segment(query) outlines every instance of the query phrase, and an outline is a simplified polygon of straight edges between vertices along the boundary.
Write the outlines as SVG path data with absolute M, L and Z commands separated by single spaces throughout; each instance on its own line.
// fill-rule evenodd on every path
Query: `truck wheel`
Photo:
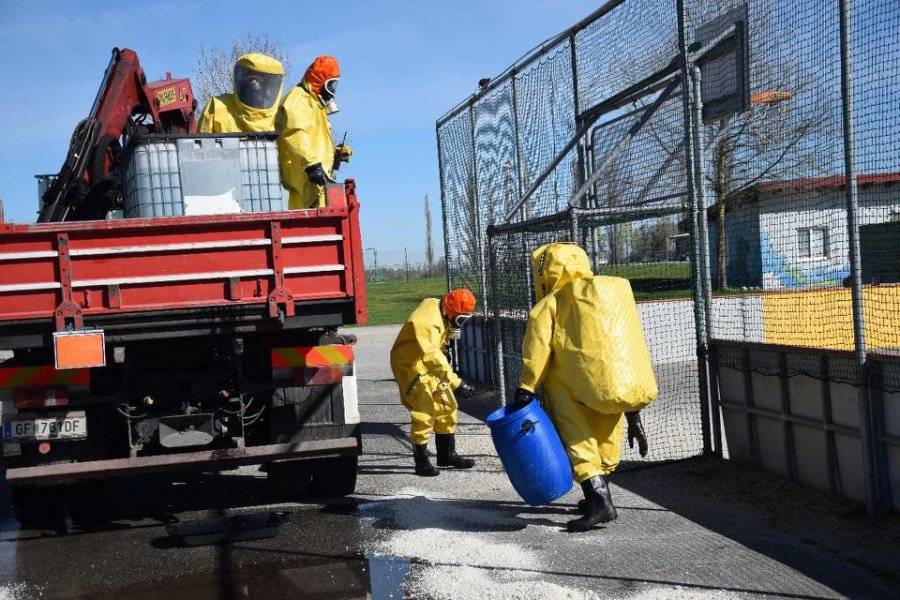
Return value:
M 14 513 L 21 529 L 44 528 L 55 529 L 57 524 L 54 517 L 57 509 L 57 498 L 58 490 L 54 488 L 14 487 L 11 491 L 11 500 Z
M 63 534 L 70 532 L 74 525 L 87 526 L 101 524 L 107 520 L 107 481 L 90 481 L 61 486 L 12 488 L 11 493 L 13 506 L 17 520 L 23 529 L 37 528 L 54 530 Z
M 268 464 L 267 476 L 272 496 L 278 499 L 291 500 L 309 497 L 313 492 L 312 475 L 313 470 L 309 460 L 290 460 L 286 461 L 274 461 Z
M 63 499 L 73 520 L 80 525 L 96 525 L 105 523 L 109 517 L 109 509 L 108 498 L 109 482 L 105 480 L 96 480 L 76 483 L 63 488 Z
M 323 496 L 344 496 L 352 494 L 355 490 L 358 465 L 358 456 L 321 459 L 314 461 L 313 474 L 313 486 L 315 494 Z

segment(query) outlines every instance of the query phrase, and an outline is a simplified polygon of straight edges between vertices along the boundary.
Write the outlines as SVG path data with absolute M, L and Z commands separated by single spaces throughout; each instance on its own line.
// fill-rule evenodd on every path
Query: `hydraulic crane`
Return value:
M 119 182 L 117 175 L 122 148 L 129 137 L 154 133 L 191 133 L 196 131 L 195 111 L 198 107 L 188 78 L 173 79 L 168 72 L 164 80 L 148 82 L 134 50 L 115 48 L 89 115 L 76 125 L 64 164 L 43 196 L 38 222 L 51 222 L 102 219 L 120 203 Z

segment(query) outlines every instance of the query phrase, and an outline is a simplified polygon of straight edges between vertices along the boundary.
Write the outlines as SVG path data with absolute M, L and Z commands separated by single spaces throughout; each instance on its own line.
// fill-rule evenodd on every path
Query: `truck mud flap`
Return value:
M 354 456 L 360 454 L 360 441 L 357 436 L 328 439 L 315 439 L 301 440 L 291 443 L 186 453 L 49 465 L 8 469 L 6 473 L 7 482 L 11 485 L 48 484 L 77 480 L 109 478 L 120 475 L 145 472 L 216 467 L 230 467 L 267 462 L 273 460 Z

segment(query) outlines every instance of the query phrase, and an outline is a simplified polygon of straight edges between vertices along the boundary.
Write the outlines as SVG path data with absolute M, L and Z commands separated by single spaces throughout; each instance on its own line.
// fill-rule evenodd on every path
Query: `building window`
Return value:
M 815 227 L 811 228 L 802 228 L 798 229 L 799 256 L 802 258 L 827 258 L 828 254 L 828 242 L 827 229 L 823 227 Z

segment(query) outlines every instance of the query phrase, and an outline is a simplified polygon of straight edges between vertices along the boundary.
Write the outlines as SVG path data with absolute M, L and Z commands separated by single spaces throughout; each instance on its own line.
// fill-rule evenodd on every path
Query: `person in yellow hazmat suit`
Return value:
M 523 363 L 519 386 L 514 398 L 514 404 L 525 405 L 539 386 L 543 389 L 548 413 L 554 423 L 567 450 L 575 479 L 582 487 L 586 499 L 578 504 L 584 515 L 567 523 L 569 531 L 585 531 L 600 523 L 618 518 L 606 481 L 618 465 L 621 453 L 623 413 L 628 426 L 627 435 L 631 448 L 637 441 L 640 455 L 645 457 L 649 445 L 638 413 L 657 396 L 658 391 L 637 309 L 629 283 L 626 279 L 593 275 L 588 257 L 582 248 L 572 243 L 552 243 L 539 248 L 532 254 L 536 303 L 529 315 L 522 350 Z
M 233 81 L 234 93 L 219 95 L 209 100 L 201 115 L 199 126 L 199 132 L 204 133 L 266 132 L 275 130 L 274 122 L 282 90 L 285 73 L 281 62 L 271 57 L 256 52 L 241 56 L 236 62 L 233 71 Z
M 415 474 L 422 476 L 435 476 L 440 473 L 429 460 L 427 445 L 431 432 L 435 433 L 438 466 L 468 469 L 474 467 L 474 461 L 460 456 L 456 453 L 454 432 L 457 421 L 457 403 L 454 391 L 465 397 L 471 397 L 475 391 L 454 372 L 444 352 L 450 341 L 460 337 L 462 325 L 472 316 L 476 303 L 474 295 L 468 289 L 456 289 L 449 292 L 443 299 L 427 298 L 416 308 L 401 328 L 390 352 L 390 364 L 398 386 L 402 403 L 411 413 L 411 439 L 414 451 Z
M 319 56 L 310 65 L 300 83 L 287 93 L 277 113 L 275 124 L 279 133 L 278 146 L 282 184 L 289 190 L 289 209 L 315 208 L 325 205 L 324 185 L 332 180 L 334 172 L 341 162 L 349 162 L 352 151 L 348 145 L 334 145 L 328 116 L 339 111 L 335 98 L 340 75 L 338 60 L 330 56 Z

